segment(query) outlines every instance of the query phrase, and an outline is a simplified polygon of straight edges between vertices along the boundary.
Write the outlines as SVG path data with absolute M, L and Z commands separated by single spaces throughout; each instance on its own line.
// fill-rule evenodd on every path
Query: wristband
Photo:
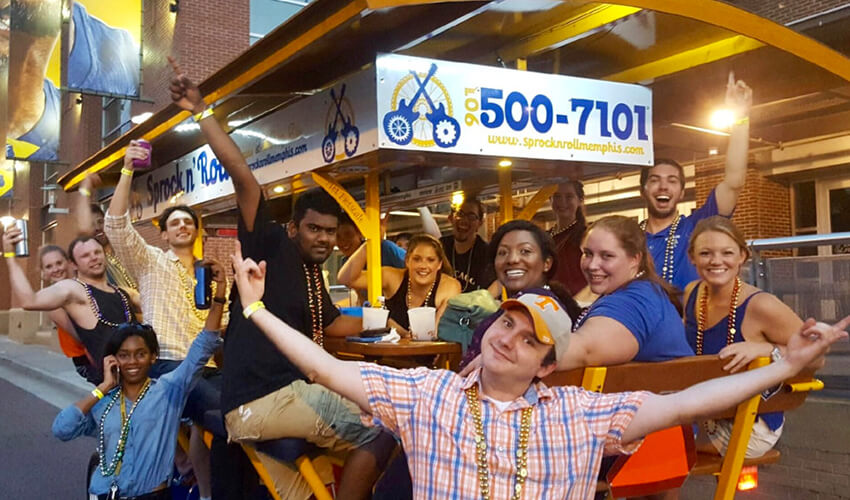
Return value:
M 91 391 L 91 395 L 98 399 L 99 400 L 103 399 L 104 395 L 100 389 L 96 387 Z
M 15 252 L 11 251 L 9 252 L 4 252 L 3 255 L 4 258 L 12 258 L 16 257 L 16 256 Z
M 121 169 L 121 173 L 122 175 L 126 175 L 132 177 L 134 173 L 134 171 L 125 167 Z
M 734 121 L 733 124 L 736 125 L 748 124 L 749 122 L 749 118 L 748 116 L 744 116 Z
M 248 320 L 252 314 L 253 315 L 257 310 L 262 309 L 266 307 L 262 301 L 257 301 L 244 308 L 243 312 L 243 316 Z
M 91 191 L 84 187 L 80 187 L 78 191 L 83 195 L 87 197 L 91 197 Z
M 226 304 L 227 301 L 226 298 L 222 297 L 215 297 L 214 296 L 213 301 L 220 304 Z
M 212 107 L 208 107 L 203 110 L 203 111 L 196 114 L 193 117 L 194 122 L 199 122 L 204 119 L 214 114 Z

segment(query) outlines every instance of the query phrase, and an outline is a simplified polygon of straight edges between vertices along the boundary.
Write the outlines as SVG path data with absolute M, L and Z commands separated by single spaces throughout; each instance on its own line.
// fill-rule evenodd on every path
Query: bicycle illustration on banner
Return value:
M 423 74 L 410 71 L 408 75 L 400 79 L 393 92 L 391 106 L 393 110 L 385 114 L 383 121 L 384 132 L 391 141 L 399 145 L 413 144 L 420 147 L 432 147 L 449 148 L 457 145 L 461 132 L 459 123 L 453 116 L 452 102 L 446 87 L 434 75 L 437 70 L 437 65 L 432 63 L 427 74 Z
M 342 84 L 339 97 L 337 98 L 333 87 L 329 93 L 333 104 L 329 109 L 326 121 L 327 133 L 322 142 L 322 153 L 324 161 L 328 163 L 348 157 L 354 156 L 358 148 L 360 135 L 358 127 L 354 126 L 354 111 L 349 101 L 344 98 L 346 85 Z M 344 154 L 336 154 L 337 139 L 342 136 Z

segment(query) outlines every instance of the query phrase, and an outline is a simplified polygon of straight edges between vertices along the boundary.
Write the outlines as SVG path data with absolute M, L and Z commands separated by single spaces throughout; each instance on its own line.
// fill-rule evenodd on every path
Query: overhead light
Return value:
M 194 123 L 188 122 L 190 123 L 183 123 L 175 127 L 175 131 L 179 133 L 186 133 L 200 130 L 200 126 L 198 123 Z
M 718 130 L 725 130 L 731 127 L 735 120 L 735 115 L 733 111 L 728 109 L 718 109 L 712 113 L 709 121 L 711 128 Z
M 499 167 L 506 168 L 511 166 L 512 165 L 512 161 L 507 159 L 502 159 L 498 164 Z
M 151 112 L 144 112 L 142 113 L 131 117 L 130 121 L 135 124 L 140 124 L 144 122 L 150 118 L 154 114 Z
M 451 207 L 459 208 L 464 202 L 465 198 L 463 191 L 457 191 L 452 194 L 451 199 Z
M 718 148 L 714 147 L 710 148 L 709 147 L 708 154 L 711 156 L 718 155 Z
M 284 186 L 280 185 L 274 186 L 273 191 L 273 192 L 277 194 L 281 194 L 284 193 L 285 189 Z

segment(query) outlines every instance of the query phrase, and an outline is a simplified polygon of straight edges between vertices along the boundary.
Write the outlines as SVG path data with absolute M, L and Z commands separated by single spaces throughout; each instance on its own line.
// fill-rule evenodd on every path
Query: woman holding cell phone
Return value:
M 223 307 L 221 303 L 213 302 L 203 330 L 194 340 L 185 358 L 176 369 L 155 379 L 149 378 L 149 372 L 159 353 L 159 345 L 152 326 L 136 323 L 125 323 L 116 328 L 106 343 L 103 360 L 104 380 L 86 397 L 61 411 L 53 423 L 53 434 L 64 442 L 85 435 L 96 437 L 100 462 L 91 477 L 89 492 L 100 499 L 141 498 L 148 500 L 171 500 L 169 486 L 174 461 L 176 436 L 186 399 L 200 371 L 221 343 L 218 331 Z M 223 277 L 224 269 L 217 265 L 212 269 Z

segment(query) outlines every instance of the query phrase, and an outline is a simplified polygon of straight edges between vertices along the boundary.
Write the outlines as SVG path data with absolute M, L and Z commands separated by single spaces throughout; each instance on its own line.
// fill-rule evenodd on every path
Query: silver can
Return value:
M 18 228 L 21 232 L 23 239 L 15 245 L 14 252 L 16 257 L 29 257 L 28 236 L 27 221 L 22 219 L 16 219 L 14 223 L 14 227 Z

